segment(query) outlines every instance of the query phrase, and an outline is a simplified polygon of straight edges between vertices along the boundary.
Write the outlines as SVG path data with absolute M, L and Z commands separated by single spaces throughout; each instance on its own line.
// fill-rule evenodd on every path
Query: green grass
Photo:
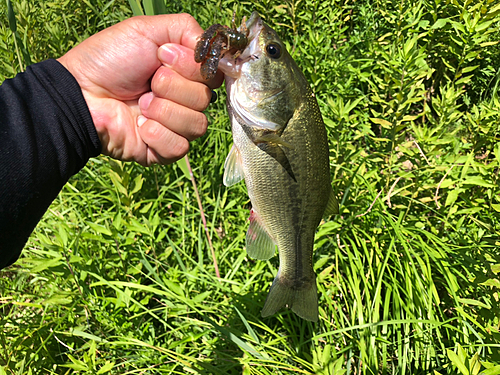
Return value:
M 165 4 L 166 12 L 186 11 L 194 15 L 204 28 L 216 22 L 229 25 L 234 10 L 238 19 L 256 9 L 282 37 L 315 90 L 329 131 L 332 183 L 341 203 L 341 214 L 319 226 L 313 260 L 318 277 L 320 320 L 316 325 L 302 320 L 287 310 L 263 320 L 259 313 L 278 266 L 277 258 L 265 262 L 248 259 L 243 246 L 250 204 L 243 183 L 227 188 L 222 185 L 223 165 L 232 141 L 221 88 L 219 101 L 206 111 L 210 124 L 207 135 L 194 142 L 189 156 L 206 215 L 222 279 L 217 279 L 192 184 L 179 165 L 147 168 L 102 157 L 93 160 L 67 184 L 31 237 L 21 259 L 13 266 L 0 272 L 0 374 L 143 374 L 467 374 L 500 375 L 500 184 L 500 105 L 498 90 L 500 63 L 500 3 L 496 1 L 310 1 L 208 2 L 182 0 Z M 92 0 L 81 2 L 58 0 L 36 8 L 25 1 L 12 1 L 17 21 L 17 50 L 8 21 L 6 6 L 0 1 L 0 77 L 10 77 L 30 63 L 57 56 L 84 38 L 132 14 L 127 1 Z M 143 8 L 158 11 L 151 3 Z

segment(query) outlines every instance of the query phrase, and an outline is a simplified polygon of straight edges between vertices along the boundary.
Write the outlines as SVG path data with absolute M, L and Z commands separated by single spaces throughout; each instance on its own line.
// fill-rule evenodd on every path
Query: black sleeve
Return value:
M 69 178 L 83 168 L 90 157 L 99 155 L 101 147 L 92 119 L 78 83 L 70 73 L 56 60 L 48 60 L 28 67 L 25 73 L 18 74 L 15 78 L 7 80 L 0 86 L 0 270 L 16 261 L 30 234 L 36 225 Z

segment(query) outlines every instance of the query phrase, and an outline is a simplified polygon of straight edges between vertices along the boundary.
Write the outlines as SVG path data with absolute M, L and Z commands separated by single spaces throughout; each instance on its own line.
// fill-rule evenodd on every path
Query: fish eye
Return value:
M 266 52 L 268 56 L 274 59 L 278 59 L 281 55 L 281 46 L 278 44 L 271 43 L 271 44 L 266 45 Z

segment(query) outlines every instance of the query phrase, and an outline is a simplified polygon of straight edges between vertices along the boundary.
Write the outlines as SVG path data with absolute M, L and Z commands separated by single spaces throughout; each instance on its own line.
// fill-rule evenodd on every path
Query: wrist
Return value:
M 89 85 L 85 78 L 83 78 L 79 71 L 72 61 L 71 57 L 68 57 L 71 51 L 56 60 L 65 67 L 68 72 L 74 77 L 80 88 L 83 97 L 86 103 L 99 139 L 102 147 L 102 153 L 107 154 L 106 150 L 108 149 L 109 139 L 105 126 L 109 119 L 105 119 L 104 115 L 106 112 L 99 109 L 103 106 L 99 104 L 99 100 L 93 96 L 88 88 Z

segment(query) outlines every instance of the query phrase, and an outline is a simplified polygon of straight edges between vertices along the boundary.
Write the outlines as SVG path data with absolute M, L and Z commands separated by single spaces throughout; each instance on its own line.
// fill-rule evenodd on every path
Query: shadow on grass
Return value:
M 261 373 L 266 373 L 262 366 L 266 361 L 273 362 L 278 362 L 284 365 L 290 365 L 290 371 L 294 367 L 301 366 L 291 357 L 282 357 L 277 358 L 279 349 L 292 348 L 298 358 L 308 361 L 312 359 L 311 348 L 311 339 L 314 335 L 313 324 L 298 317 L 290 310 L 284 309 L 269 318 L 261 318 L 260 313 L 267 295 L 267 291 L 251 292 L 241 295 L 234 292 L 230 297 L 230 303 L 233 307 L 229 315 L 225 317 L 223 327 L 207 315 L 202 318 L 219 333 L 219 338 L 214 345 L 215 356 L 206 360 L 197 362 L 202 374 L 240 374 L 244 371 L 246 366 L 259 366 Z M 277 373 L 270 363 L 268 373 Z M 268 337 L 268 342 L 259 341 L 259 337 Z M 273 332 L 273 336 L 269 337 L 269 332 Z

